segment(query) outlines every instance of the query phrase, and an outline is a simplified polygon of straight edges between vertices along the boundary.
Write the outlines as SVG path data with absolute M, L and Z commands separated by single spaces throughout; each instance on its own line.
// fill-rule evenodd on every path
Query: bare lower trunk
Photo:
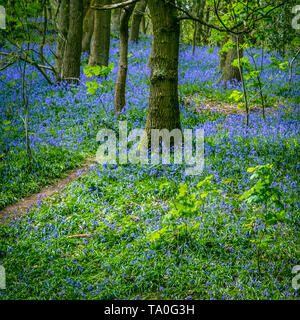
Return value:
M 198 44 L 202 43 L 204 35 L 204 27 L 203 25 L 196 22 L 195 23 L 195 43 Z M 202 2 L 197 3 L 196 12 L 197 17 L 201 20 L 204 20 L 204 16 L 206 3 L 206 0 L 200 1 Z
M 196 47 L 197 42 L 197 38 L 199 27 L 197 22 L 195 20 L 193 26 L 194 27 L 193 34 L 192 50 L 192 54 L 194 55 Z M 197 3 L 195 9 L 196 18 L 197 17 L 199 17 L 201 9 L 200 3 Z
M 126 83 L 128 64 L 128 26 L 129 20 L 134 8 L 135 4 L 124 7 L 121 12 L 120 23 L 120 52 L 119 65 L 116 85 L 115 94 L 115 100 L 114 100 L 116 112 L 121 112 L 126 103 L 125 98 L 125 93 Z
M 210 27 L 202 25 L 201 41 L 203 45 L 207 45 L 209 41 L 208 40 L 211 34 L 211 30 L 212 30 Z M 210 15 L 211 10 L 209 6 L 207 5 L 205 10 L 205 4 L 203 8 L 203 12 L 202 16 L 205 21 L 209 21 Z
M 142 19 L 144 15 L 148 0 L 143 0 L 139 2 L 138 3 L 135 8 L 133 15 L 132 22 L 130 37 L 130 41 L 137 42 L 138 42 L 140 26 Z
M 46 0 L 44 0 L 43 5 L 43 11 L 44 15 L 43 28 L 42 41 L 40 47 L 40 56 L 41 64 L 44 64 L 44 48 L 46 41 L 47 26 L 48 20 L 48 13 Z
M 181 128 L 178 95 L 178 66 L 179 44 L 179 24 L 177 18 L 177 11 L 172 5 L 159 0 L 153 0 L 148 3 L 152 20 L 154 39 L 151 57 L 150 93 L 149 102 L 149 106 L 146 124 L 146 130 L 149 136 L 151 129 L 165 129 L 172 130 L 176 128 Z
M 58 37 L 56 49 L 56 64 L 57 74 L 61 75 L 63 59 L 68 32 L 69 24 L 69 12 L 70 0 L 62 0 L 59 11 L 58 18 L 57 28 L 58 30 Z
M 93 33 L 94 21 L 94 11 L 90 8 L 89 7 L 84 18 L 83 27 L 82 49 L 82 52 L 90 52 L 90 46 Z
M 78 82 L 80 75 L 81 50 L 82 42 L 82 34 L 83 12 L 83 0 L 70 0 L 70 4 L 69 17 L 70 17 L 69 24 L 69 28 L 68 32 L 66 45 L 64 53 L 62 69 L 62 79 L 66 80 L 70 82 Z
M 109 61 L 110 39 L 110 32 L 111 14 L 111 10 L 95 10 L 94 15 L 94 23 L 93 40 L 91 48 L 91 53 L 89 61 L 89 65 L 94 66 L 98 65 L 102 66 L 103 65 L 107 66 Z M 106 4 L 111 4 L 111 0 L 97 0 L 94 4 L 100 7 Z
M 225 63 L 223 60 L 222 65 L 224 66 L 222 75 L 223 85 L 227 87 L 227 84 L 232 82 L 235 81 L 241 81 L 241 75 L 238 67 L 236 67 L 232 66 L 233 61 L 237 59 L 238 59 L 238 54 L 236 48 L 232 48 L 234 49 L 229 49 L 226 55 L 226 59 Z M 234 36 L 230 36 L 230 40 L 235 44 L 236 44 L 236 37 Z M 240 59 L 241 57 L 242 59 L 243 53 L 242 48 L 239 52 Z

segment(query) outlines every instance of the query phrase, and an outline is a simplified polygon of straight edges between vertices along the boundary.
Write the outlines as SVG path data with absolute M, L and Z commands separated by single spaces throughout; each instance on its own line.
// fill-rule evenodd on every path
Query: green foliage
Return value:
M 114 65 L 113 63 L 110 63 L 109 66 L 90 66 L 88 65 L 84 67 L 84 74 L 89 78 L 94 76 L 101 77 L 106 77 L 112 72 Z
M 261 258 L 262 250 L 267 248 L 272 242 L 272 237 L 269 233 L 267 227 L 280 223 L 286 222 L 286 212 L 284 208 L 284 203 L 282 200 L 282 194 L 281 190 L 273 185 L 274 181 L 274 176 L 273 165 L 269 164 L 248 168 L 247 172 L 252 173 L 250 180 L 251 181 L 255 182 L 253 186 L 242 195 L 239 199 L 245 201 L 253 207 L 254 215 L 248 219 L 248 223 L 244 225 L 245 229 L 250 233 L 253 229 L 255 235 L 251 241 L 256 247 L 257 262 L 259 274 L 261 274 Z M 264 224 L 261 228 L 256 228 L 261 222 Z
M 247 69 L 251 67 L 251 65 L 248 57 L 245 56 L 240 58 L 240 62 L 241 67 Z M 236 59 L 232 62 L 232 66 L 237 67 L 239 67 L 239 60 L 237 59 Z
M 177 236 L 177 241 L 182 236 L 186 236 L 188 232 L 196 230 L 200 223 L 193 223 L 191 218 L 198 216 L 200 211 L 205 209 L 205 200 L 208 196 L 212 197 L 216 196 L 221 192 L 212 182 L 213 175 L 210 175 L 197 184 L 197 191 L 190 194 L 188 185 L 181 183 L 179 189 L 179 193 L 173 201 L 171 210 L 163 217 L 162 228 L 152 233 L 148 236 L 150 241 L 153 242 L 163 237 L 168 236 L 168 242 L 172 242 L 172 238 L 174 241 L 174 236 Z M 164 183 L 160 185 L 160 190 L 168 187 L 169 183 Z
M 94 80 L 88 81 L 87 80 L 86 85 L 88 88 L 87 92 L 90 94 L 94 95 L 100 89 L 102 93 L 106 92 L 109 92 L 112 88 L 114 84 L 112 80 L 113 79 L 107 79 L 109 80 L 103 79 L 100 84 L 96 79 L 92 79 Z M 106 78 L 112 72 L 114 65 L 113 63 L 110 63 L 109 66 L 86 66 L 84 67 L 84 71 L 85 75 L 89 78 L 94 77 L 92 76 Z
M 230 38 L 222 47 L 219 52 L 220 55 L 224 53 L 226 53 L 231 49 L 232 49 L 236 48 L 236 44 L 234 43 L 233 42 Z
M 233 90 L 230 96 L 229 97 L 229 98 L 238 103 L 242 101 L 243 99 L 243 93 L 237 90 Z
M 285 221 L 286 215 L 282 199 L 282 191 L 277 187 L 273 186 L 274 180 L 274 176 L 273 165 L 269 164 L 264 165 L 260 165 L 256 167 L 251 167 L 246 171 L 252 174 L 249 180 L 256 181 L 254 185 L 239 198 L 243 200 L 252 205 L 258 206 L 258 209 L 261 209 L 261 205 L 269 206 L 268 210 L 262 210 L 266 213 L 261 216 L 266 224 L 270 225 Z M 281 210 L 279 212 L 272 209 L 270 206 L 274 206 L 272 207 Z

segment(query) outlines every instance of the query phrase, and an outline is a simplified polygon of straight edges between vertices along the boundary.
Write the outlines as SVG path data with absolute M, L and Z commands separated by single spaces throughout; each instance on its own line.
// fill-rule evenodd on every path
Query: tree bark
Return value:
M 57 74 L 60 75 L 62 70 L 63 56 L 64 56 L 65 46 L 66 45 L 69 26 L 69 12 L 70 0 L 62 0 L 59 11 L 58 16 L 58 21 L 57 25 L 58 33 L 58 38 L 56 48 L 56 64 Z
M 69 28 L 68 32 L 66 45 L 64 53 L 62 69 L 62 79 L 71 82 L 78 82 L 80 75 L 81 50 L 82 42 L 82 35 L 83 13 L 83 0 L 70 0 L 69 17 Z
M 219 66 L 222 71 L 224 70 L 226 62 L 227 52 L 222 52 L 220 55 L 220 59 Z M 223 40 L 222 47 L 227 43 L 229 39 L 228 36 L 225 36 L 225 39 Z
M 83 25 L 83 29 L 82 48 L 82 52 L 90 52 L 90 46 L 94 28 L 94 13 L 93 9 L 89 8 L 88 9 L 84 18 Z
M 144 15 L 148 0 L 143 0 L 139 2 L 138 2 L 136 6 L 133 14 L 131 30 L 130 37 L 130 41 L 135 42 L 137 43 L 139 38 L 139 34 L 141 22 Z
M 146 34 L 147 30 L 146 29 L 146 22 L 145 15 L 143 15 L 141 23 L 141 32 L 144 34 Z
M 208 40 L 211 34 L 211 30 L 212 30 L 210 27 L 202 25 L 201 28 L 201 41 L 203 45 L 207 45 L 208 44 Z M 201 18 L 203 18 L 206 20 L 204 21 L 209 21 L 210 16 L 210 12 L 211 10 L 208 4 L 205 8 L 205 5 L 204 4 L 203 8 L 203 12 L 201 14 Z
M 165 129 L 172 130 L 177 128 L 181 130 L 178 94 L 178 66 L 179 44 L 179 35 L 180 31 L 177 16 L 177 11 L 172 5 L 160 0 L 151 0 L 148 4 L 150 11 L 152 21 L 154 38 L 151 57 L 150 93 L 149 102 L 149 106 L 146 124 L 146 131 L 149 138 L 151 135 L 151 129 Z M 175 2 L 173 0 L 169 2 Z
M 197 22 L 195 21 L 194 20 L 193 27 L 194 27 L 193 34 L 192 51 L 192 55 L 196 54 L 195 53 L 196 46 L 197 42 L 197 38 L 199 27 Z M 196 17 L 199 17 L 201 9 L 201 7 L 200 3 L 196 3 L 195 8 L 195 13 Z M 203 3 L 205 4 L 204 0 Z
M 118 31 L 119 33 L 120 27 L 120 18 L 121 10 L 119 9 L 114 9 L 112 13 L 112 30 L 114 31 Z
M 119 65 L 116 86 L 114 103 L 116 112 L 121 112 L 126 103 L 125 98 L 125 92 L 127 75 L 128 63 L 128 26 L 129 20 L 135 6 L 135 4 L 133 4 L 123 8 L 121 12 L 120 23 L 120 52 Z
M 224 87 L 226 87 L 228 83 L 232 83 L 234 80 L 239 81 L 241 81 L 241 75 L 238 67 L 236 67 L 232 66 L 233 60 L 238 59 L 238 55 L 236 47 L 232 49 L 229 49 L 226 55 L 226 60 L 222 62 L 223 68 L 222 78 Z M 230 39 L 236 46 L 237 42 L 237 41 L 235 36 L 231 35 Z M 239 52 L 240 58 L 243 56 L 243 51 L 241 48 Z
M 89 65 L 92 66 L 100 65 L 101 66 L 108 66 L 109 59 L 110 41 L 110 32 L 111 14 L 111 10 L 94 10 L 94 23 L 93 40 L 91 48 L 91 53 L 89 61 Z M 111 4 L 111 0 L 98 0 L 93 4 L 100 7 L 107 4 Z

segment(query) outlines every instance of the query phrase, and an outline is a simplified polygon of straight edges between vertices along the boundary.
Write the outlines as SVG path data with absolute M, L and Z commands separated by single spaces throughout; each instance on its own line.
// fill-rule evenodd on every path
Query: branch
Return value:
M 120 8 L 122 8 L 135 3 L 141 0 L 128 0 L 121 3 L 118 3 L 109 5 L 105 5 L 100 7 L 92 5 L 91 6 L 90 8 L 96 10 L 110 10 Z
M 38 69 L 38 70 L 44 77 L 51 86 L 53 84 L 51 80 L 44 70 L 45 69 L 50 70 L 52 71 L 51 67 L 46 66 L 38 64 L 36 61 L 30 59 L 27 54 L 23 55 L 19 54 L 15 54 L 14 59 L 15 57 L 15 61 L 20 60 L 28 63 Z M 9 56 L 10 56 L 10 53 L 2 52 L 0 52 L 0 55 Z
M 278 5 L 272 8 L 264 14 L 258 12 L 260 15 L 260 17 L 254 18 L 254 14 L 258 11 L 266 8 L 271 5 L 268 4 L 264 7 L 260 7 L 255 9 L 250 13 L 246 17 L 243 22 L 240 22 L 230 28 L 226 27 L 219 15 L 217 11 L 217 6 L 214 0 L 214 11 L 218 19 L 223 26 L 223 28 L 214 24 L 202 20 L 198 18 L 191 14 L 188 10 L 178 6 L 173 3 L 169 1 L 166 1 L 167 4 L 171 5 L 178 10 L 185 14 L 178 18 L 178 20 L 192 20 L 197 22 L 210 28 L 217 30 L 221 32 L 227 32 L 236 35 L 244 34 L 249 33 L 253 30 L 255 22 L 259 21 L 270 14 L 274 10 L 279 8 L 285 4 L 285 2 L 282 2 Z M 242 26 L 245 22 L 249 21 L 250 18 L 252 18 L 251 25 L 251 27 L 246 27 L 242 30 L 236 32 L 235 30 Z
M 0 68 L 0 72 L 3 71 L 10 66 L 14 64 L 17 60 L 15 60 L 17 59 L 13 60 L 10 62 L 9 62 L 5 65 L 3 65 L 5 66 Z
M 290 73 L 289 78 L 289 83 L 291 82 L 292 78 L 292 73 L 293 73 L 292 71 L 294 62 L 300 53 L 300 47 L 296 54 L 293 58 L 291 62 L 290 63 L 289 69 Z

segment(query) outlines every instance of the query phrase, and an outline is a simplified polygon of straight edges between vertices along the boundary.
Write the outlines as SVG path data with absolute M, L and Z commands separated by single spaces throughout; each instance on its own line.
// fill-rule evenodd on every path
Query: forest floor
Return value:
M 300 100 L 296 82 L 299 76 L 289 85 L 287 72 L 269 67 L 262 75 L 268 111 L 264 120 L 260 111 L 250 113 L 250 124 L 246 127 L 244 111 L 232 112 L 236 103 L 232 97 L 242 88 L 238 85 L 225 89 L 215 84 L 219 78 L 218 61 L 218 48 L 197 48 L 193 57 L 189 46 L 182 46 L 180 52 L 179 83 L 181 118 L 183 128 L 203 128 L 205 133 L 205 169 L 200 175 L 186 176 L 186 165 L 141 165 L 129 163 L 125 165 L 95 165 L 73 181 L 67 179 L 62 189 L 46 198 L 41 198 L 26 214 L 10 218 L 0 226 L 0 262 L 6 269 L 7 289 L 0 291 L 0 299 L 293 299 L 299 294 L 292 286 L 292 268 L 299 263 L 299 201 L 297 186 L 299 182 L 299 164 L 297 156 L 299 145 Z M 34 163 L 29 167 L 23 145 L 24 135 L 21 118 L 6 111 L 21 86 L 16 68 L 7 68 L 5 81 L 0 82 L 1 97 L 0 112 L 4 140 L 0 154 L 0 205 L 1 209 L 37 192 L 61 178 L 69 169 L 73 180 L 83 159 L 94 157 L 98 146 L 96 135 L 100 128 L 118 129 L 118 120 L 127 121 L 129 130 L 144 127 L 147 113 L 149 86 L 149 71 L 146 67 L 151 48 L 148 39 L 130 47 L 126 108 L 119 118 L 115 117 L 113 105 L 113 87 L 105 92 L 100 91 L 93 95 L 87 94 L 86 77 L 82 74 L 80 86 L 63 87 L 58 85 L 51 88 L 29 68 L 30 118 L 30 134 Z M 260 191 L 259 183 L 267 185 L 272 179 L 272 196 L 252 197 L 252 201 L 245 201 L 242 195 Z M 116 64 L 109 78 L 116 80 L 119 41 L 112 39 L 111 61 Z M 211 101 L 211 108 L 198 110 L 202 101 Z M 264 61 L 266 65 L 270 64 L 270 54 L 266 54 Z M 58 181 L 50 192 L 62 186 Z M 82 65 L 87 65 L 87 57 L 83 55 Z M 253 97 L 252 106 L 260 104 Z
M 16 217 L 23 214 L 27 212 L 31 209 L 41 201 L 51 196 L 55 193 L 63 191 L 64 187 L 71 183 L 71 182 L 76 181 L 79 177 L 83 176 L 89 172 L 95 165 L 95 159 L 87 158 L 84 162 L 81 167 L 71 170 L 65 172 L 65 177 L 59 179 L 54 183 L 43 188 L 37 193 L 31 195 L 20 200 L 13 204 L 6 207 L 0 211 L 0 224 L 5 222 L 8 218 Z

